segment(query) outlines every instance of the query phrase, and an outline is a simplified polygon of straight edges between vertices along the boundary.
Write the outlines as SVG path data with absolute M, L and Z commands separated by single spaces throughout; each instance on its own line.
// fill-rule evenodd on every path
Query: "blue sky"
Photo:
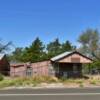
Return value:
M 12 41 L 13 43 L 16 47 L 27 46 L 31 44 L 34 39 L 38 36 L 39 36 L 41 40 L 45 43 L 47 43 L 53 40 L 58 37 L 60 40 L 62 42 L 66 40 L 70 40 L 73 44 L 77 44 L 77 39 L 81 32 L 87 29 L 88 28 L 96 28 L 100 29 L 100 0 L 0 0 L 0 38 L 2 38 L 4 42 L 5 41 Z

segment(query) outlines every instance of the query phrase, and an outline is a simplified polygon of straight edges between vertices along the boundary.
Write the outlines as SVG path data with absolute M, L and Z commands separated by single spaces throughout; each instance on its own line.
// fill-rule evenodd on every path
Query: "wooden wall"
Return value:
M 73 54 L 60 60 L 59 61 L 60 63 L 64 62 L 65 63 L 92 63 L 92 61 L 91 60 L 84 57 L 78 54 Z

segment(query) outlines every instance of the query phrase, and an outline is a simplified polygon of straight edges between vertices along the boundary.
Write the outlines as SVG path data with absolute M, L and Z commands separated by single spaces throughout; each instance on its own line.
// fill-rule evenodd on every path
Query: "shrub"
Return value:
M 76 83 L 81 84 L 83 83 L 83 80 L 75 80 Z
M 81 82 L 79 85 L 81 88 L 84 87 L 84 86 Z
M 95 80 L 91 80 L 90 83 L 91 84 L 96 85 L 97 82 Z
M 0 81 L 4 80 L 4 77 L 1 73 L 0 76 Z
M 0 88 L 9 87 L 10 86 L 14 86 L 15 85 L 13 81 L 11 80 L 4 80 L 0 82 Z
M 69 80 L 65 77 L 61 77 L 60 81 L 61 79 L 61 82 L 67 81 L 65 80 Z

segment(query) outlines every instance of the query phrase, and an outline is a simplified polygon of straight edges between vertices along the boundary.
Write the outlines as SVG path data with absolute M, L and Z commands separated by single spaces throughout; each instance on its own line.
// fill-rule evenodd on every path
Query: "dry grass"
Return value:
M 94 75 L 96 76 L 87 76 L 90 78 L 86 79 L 80 79 L 82 78 L 78 79 L 68 79 L 62 80 L 63 84 L 68 87 L 71 87 L 69 86 L 74 87 L 87 87 L 100 86 L 100 76 L 98 75 Z
M 13 87 L 13 86 L 17 87 L 22 86 L 22 87 L 27 86 L 32 87 L 37 86 L 43 83 L 46 83 L 48 85 L 52 83 L 56 84 L 57 83 L 61 83 L 66 87 L 85 87 L 96 86 L 100 86 L 100 76 L 89 76 L 89 79 L 80 79 L 82 78 L 78 79 L 59 79 L 55 77 L 45 76 L 34 76 L 36 77 L 32 77 L 28 78 L 29 77 L 23 78 L 5 78 L 4 80 L 0 81 L 0 88 L 9 87 Z
M 54 83 L 58 82 L 58 79 L 54 77 L 44 76 L 34 76 L 36 77 L 32 77 L 28 78 L 30 77 L 20 78 L 13 78 L 9 80 L 10 79 L 6 79 L 2 81 L 0 81 L 0 88 L 13 86 L 19 87 L 17 86 L 32 86 L 30 87 L 34 86 L 38 86 L 37 85 L 44 82 L 49 83 Z

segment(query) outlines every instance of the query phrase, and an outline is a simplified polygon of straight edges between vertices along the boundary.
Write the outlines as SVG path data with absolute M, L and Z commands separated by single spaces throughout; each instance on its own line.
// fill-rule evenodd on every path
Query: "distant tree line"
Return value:
M 30 46 L 23 48 L 16 48 L 14 52 L 12 52 L 12 54 L 10 56 L 10 60 L 25 62 L 35 62 L 45 60 L 50 59 L 50 58 L 55 56 L 66 51 L 70 51 L 75 49 L 75 46 L 74 46 L 68 41 L 65 42 L 61 44 L 62 43 L 60 43 L 58 38 L 46 45 L 43 44 L 43 43 L 39 38 L 38 36 L 32 43 Z
M 9 55 L 10 60 L 24 62 L 34 62 L 50 59 L 50 58 L 67 51 L 77 50 L 82 53 L 89 56 L 97 61 L 100 61 L 100 34 L 98 30 L 94 29 L 87 29 L 86 31 L 82 32 L 78 38 L 78 40 L 77 40 L 80 45 L 80 47 L 78 47 L 74 45 L 69 41 L 68 40 L 63 43 L 60 43 L 59 39 L 57 38 L 53 41 L 52 41 L 46 45 L 41 41 L 39 37 L 38 37 L 32 42 L 30 46 L 23 48 L 16 47 L 15 52 L 14 50 L 10 56 Z
M 74 45 L 69 41 L 68 40 L 63 43 L 60 43 L 59 39 L 57 38 L 53 41 L 52 41 L 46 45 L 41 41 L 39 37 L 38 37 L 30 44 L 31 45 L 24 48 L 20 47 L 15 48 L 15 49 L 8 57 L 10 61 L 19 62 L 36 62 L 45 60 L 50 59 L 50 58 L 67 51 L 77 50 L 77 51 L 81 52 L 81 53 L 86 55 L 93 59 L 94 61 L 91 65 L 87 65 L 87 66 L 83 68 L 87 68 L 89 70 L 95 68 L 100 69 L 100 32 L 96 29 L 88 29 L 84 31 L 83 31 L 78 38 L 77 42 L 81 45 L 80 46 Z M 10 47 L 8 46 L 13 45 L 11 44 L 13 43 L 9 42 L 5 44 L 4 45 L 0 39 L 0 53 L 4 53 L 5 51 L 9 50 Z

